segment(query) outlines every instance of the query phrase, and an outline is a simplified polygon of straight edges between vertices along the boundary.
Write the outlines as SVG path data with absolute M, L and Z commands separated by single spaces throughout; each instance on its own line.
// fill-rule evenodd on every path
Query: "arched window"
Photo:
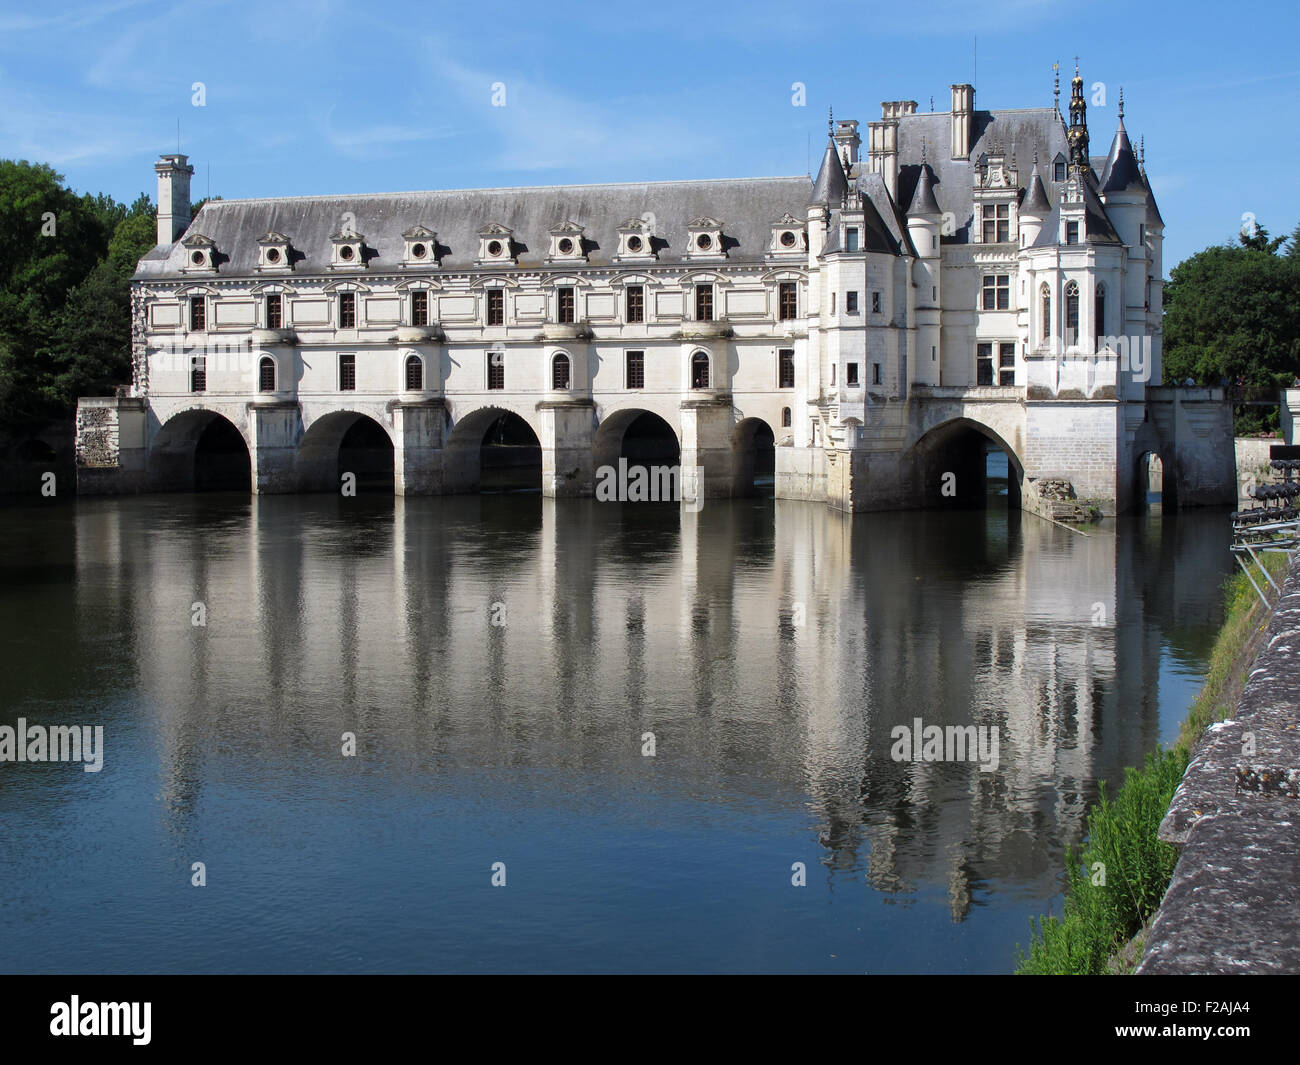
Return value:
M 1051 299 L 1049 285 L 1045 281 L 1040 288 L 1041 320 L 1041 338 L 1044 345 L 1048 344 L 1052 335 L 1051 322 Z
M 710 387 L 710 371 L 708 354 L 702 351 L 698 351 L 693 354 L 691 361 L 691 388 L 696 389 L 706 389 Z
M 559 353 L 554 356 L 552 363 L 552 389 L 557 390 L 568 390 L 570 386 L 570 361 L 568 355 L 563 353 Z
M 1102 338 L 1106 335 L 1105 318 L 1105 284 L 1099 282 L 1096 287 L 1094 305 L 1094 324 L 1097 347 L 1100 351 Z
M 276 385 L 276 371 L 274 359 L 269 356 L 263 356 L 259 364 L 259 392 L 274 392 Z
M 1075 281 L 1069 281 L 1065 287 L 1065 346 L 1073 346 L 1078 343 L 1079 323 L 1079 287 Z
M 782 427 L 791 427 L 792 423 L 792 417 L 791 410 L 788 406 L 782 409 L 781 420 Z
M 423 391 L 423 361 L 418 355 L 410 354 L 405 361 L 405 388 L 409 391 Z

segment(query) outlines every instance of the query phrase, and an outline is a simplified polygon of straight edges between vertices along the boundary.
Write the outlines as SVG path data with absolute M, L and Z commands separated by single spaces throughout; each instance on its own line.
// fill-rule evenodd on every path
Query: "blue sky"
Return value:
M 194 193 L 233 197 L 764 175 L 803 173 L 823 143 L 827 107 L 864 122 L 878 117 L 881 99 L 913 99 L 946 111 L 952 83 L 974 79 L 979 108 L 1051 105 L 1052 62 L 1061 61 L 1064 102 L 1076 53 L 1087 85 L 1105 83 L 1107 104 L 1088 108 L 1094 154 L 1104 153 L 1114 131 L 1119 87 L 1125 89 L 1126 123 L 1134 139 L 1145 133 L 1148 167 L 1167 225 L 1165 266 L 1237 232 L 1247 211 L 1276 235 L 1300 223 L 1300 121 L 1300 15 L 1292 4 L 1156 3 L 930 0 L 912 4 L 688 3 L 344 3 L 331 0 L 265 0 L 261 3 L 125 0 L 79 5 L 0 4 L 0 156 L 50 162 L 80 191 L 105 191 L 124 201 L 155 188 L 152 165 L 159 153 L 174 151 L 179 117 L 183 150 L 196 166 Z M 791 106 L 793 83 L 806 85 L 806 107 Z M 505 107 L 492 106 L 493 83 L 505 86 Z M 205 85 L 205 107 L 193 106 L 193 83 Z

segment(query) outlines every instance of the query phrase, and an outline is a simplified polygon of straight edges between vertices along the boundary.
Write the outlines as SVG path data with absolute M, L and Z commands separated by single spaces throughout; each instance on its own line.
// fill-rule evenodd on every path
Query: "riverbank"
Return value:
M 1199 743 L 1209 727 L 1225 719 L 1237 705 L 1249 670 L 1265 641 L 1264 609 L 1244 574 L 1225 581 L 1224 623 L 1214 645 L 1204 685 L 1192 705 L 1176 740 L 1169 749 L 1151 754 L 1142 769 L 1125 769 L 1124 780 L 1111 796 L 1104 784 L 1089 816 L 1085 843 L 1080 853 L 1068 852 L 1065 901 L 1061 917 L 1047 916 L 1035 923 L 1028 952 L 1020 954 L 1017 973 L 1031 975 L 1085 975 L 1130 970 L 1142 949 L 1140 939 L 1167 892 L 1181 861 L 1177 841 L 1161 831 L 1194 752 L 1200 760 Z M 1275 576 L 1285 570 L 1284 556 L 1267 556 Z

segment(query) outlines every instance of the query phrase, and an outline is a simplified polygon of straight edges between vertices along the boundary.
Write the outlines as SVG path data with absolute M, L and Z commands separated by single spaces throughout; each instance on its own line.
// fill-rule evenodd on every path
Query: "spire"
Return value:
M 1118 114 L 1118 118 L 1121 125 L 1122 126 L 1124 115 L 1124 98 L 1123 87 L 1121 86 L 1119 91 Z
M 839 206 L 846 200 L 848 189 L 848 182 L 834 142 L 832 125 L 832 133 L 828 135 L 828 141 L 824 156 L 813 189 L 810 203 L 831 206 Z
M 911 203 L 906 213 L 908 217 L 921 216 L 941 216 L 941 212 L 934 194 L 930 167 L 923 159 L 917 183 Z
M 1103 194 L 1122 191 L 1142 185 L 1141 170 L 1123 122 L 1123 106 L 1121 93 L 1118 126 L 1099 183 L 1100 190 Z
M 1053 64 L 1054 77 L 1053 98 L 1054 110 L 1059 117 L 1060 112 L 1059 105 L 1060 88 L 1059 81 L 1059 61 Z
M 1020 215 L 1033 215 L 1045 219 L 1050 213 L 1051 209 L 1039 171 L 1037 153 L 1035 152 L 1034 163 L 1025 198 L 1020 208 Z
M 1144 180 L 1146 176 L 1145 161 L 1145 141 L 1144 134 L 1140 137 L 1139 156 L 1139 168 Z
M 1077 56 L 1075 74 L 1071 84 L 1071 97 L 1069 105 L 1070 118 L 1067 139 L 1069 146 L 1069 164 L 1072 172 L 1082 178 L 1089 168 L 1089 159 L 1088 150 L 1089 138 L 1086 121 L 1086 104 L 1083 94 L 1083 80 L 1079 73 Z

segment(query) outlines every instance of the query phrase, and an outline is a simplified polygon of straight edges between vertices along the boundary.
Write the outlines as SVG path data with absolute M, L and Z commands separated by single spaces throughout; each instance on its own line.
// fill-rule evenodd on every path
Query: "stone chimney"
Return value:
M 951 126 L 951 159 L 968 159 L 970 154 L 973 122 L 974 96 L 974 87 L 968 84 L 951 85 L 952 95 Z
M 916 101 L 882 101 L 882 120 L 868 124 L 868 172 L 880 173 L 890 194 L 897 202 L 898 192 L 898 122 L 901 117 L 916 114 Z
M 161 245 L 172 245 L 189 225 L 191 218 L 190 183 L 194 170 L 184 154 L 162 155 L 154 167 L 158 177 L 157 208 L 157 242 Z
M 837 150 L 843 160 L 846 156 L 850 165 L 857 164 L 861 140 L 858 131 L 859 123 L 855 120 L 846 120 L 842 119 L 836 121 L 833 137 L 837 146 Z

